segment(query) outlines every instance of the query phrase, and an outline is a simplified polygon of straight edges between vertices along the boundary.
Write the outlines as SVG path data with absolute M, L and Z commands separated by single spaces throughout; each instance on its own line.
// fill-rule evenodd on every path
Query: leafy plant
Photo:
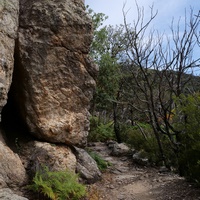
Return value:
M 84 186 L 77 181 L 78 177 L 77 175 L 67 170 L 65 171 L 49 171 L 49 167 L 44 167 L 43 169 L 37 172 L 36 173 L 33 179 L 33 184 L 29 186 L 29 189 L 39 193 L 52 200 L 77 200 L 86 195 L 86 190 L 85 186 Z
M 114 133 L 113 124 L 112 122 L 104 123 L 100 121 L 97 117 L 92 117 L 90 120 L 90 130 L 88 138 L 88 141 L 93 142 L 104 142 L 111 139 L 115 139 Z

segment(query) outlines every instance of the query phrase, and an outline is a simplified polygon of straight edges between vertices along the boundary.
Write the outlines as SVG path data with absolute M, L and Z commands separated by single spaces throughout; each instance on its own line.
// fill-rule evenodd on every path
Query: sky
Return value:
M 145 12 L 145 17 L 149 18 L 148 17 L 150 13 L 150 8 L 153 4 L 155 12 L 158 11 L 157 17 L 155 19 L 153 23 L 155 29 L 159 29 L 164 30 L 168 29 L 171 23 L 173 16 L 175 21 L 180 20 L 180 16 L 183 20 L 185 15 L 185 10 L 190 11 L 190 8 L 194 8 L 193 9 L 196 14 L 200 8 L 200 1 L 198 0 L 137 0 L 137 5 L 138 3 L 139 7 L 143 7 Z M 125 3 L 125 7 L 124 10 L 129 12 L 128 13 L 127 18 L 128 22 L 130 22 L 137 18 L 137 14 L 135 0 L 85 0 L 85 4 L 90 6 L 96 13 L 102 13 L 106 14 L 109 18 L 106 20 L 105 25 L 110 25 L 108 24 L 114 25 L 118 24 L 118 25 L 123 23 L 123 14 L 122 9 Z
M 171 30 L 170 28 L 171 24 L 173 18 L 176 25 L 180 19 L 180 25 L 184 23 L 185 15 L 186 12 L 189 19 L 189 12 L 193 9 L 194 14 L 197 14 L 200 9 L 200 0 L 137 0 L 138 7 L 143 7 L 144 11 L 144 19 L 149 19 L 150 13 L 150 7 L 153 5 L 155 13 L 158 10 L 158 14 L 151 24 L 151 28 L 160 32 L 158 33 L 163 33 L 166 35 L 171 35 Z M 123 24 L 123 7 L 125 4 L 124 11 L 129 11 L 126 18 L 129 24 L 130 23 L 138 18 L 137 17 L 136 0 L 85 0 L 85 5 L 89 5 L 92 10 L 97 13 L 103 13 L 109 17 L 104 23 L 104 25 L 116 25 Z M 199 58 L 200 54 L 199 47 L 193 50 L 193 54 L 194 58 Z M 200 68 L 198 73 L 200 76 Z M 200 29 L 199 32 L 200 34 Z

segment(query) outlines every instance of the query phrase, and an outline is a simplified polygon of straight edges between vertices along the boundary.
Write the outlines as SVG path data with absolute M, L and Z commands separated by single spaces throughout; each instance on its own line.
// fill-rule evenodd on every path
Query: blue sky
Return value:
M 154 27 L 157 29 L 164 30 L 168 29 L 171 23 L 173 16 L 175 20 L 176 21 L 180 19 L 180 17 L 184 19 L 185 13 L 185 8 L 188 12 L 190 9 L 190 7 L 194 9 L 195 13 L 200 9 L 200 1 L 198 0 L 143 0 L 137 0 L 137 2 L 140 7 L 144 7 L 145 13 L 145 15 L 148 19 L 150 9 L 148 8 L 154 4 L 154 7 L 155 11 L 158 10 L 158 14 L 155 20 L 154 21 Z M 123 23 L 123 17 L 122 10 L 124 3 L 126 3 L 125 10 L 129 10 L 127 19 L 130 22 L 136 19 L 137 15 L 135 3 L 135 0 L 85 0 L 85 4 L 90 6 L 96 13 L 102 13 L 106 14 L 109 18 L 106 20 L 105 24 L 113 24 L 111 25 L 119 24 Z

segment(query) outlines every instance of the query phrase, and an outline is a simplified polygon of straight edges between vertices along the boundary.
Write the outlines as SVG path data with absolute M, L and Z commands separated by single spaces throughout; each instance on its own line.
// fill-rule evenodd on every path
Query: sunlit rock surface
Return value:
M 94 79 L 96 72 L 95 66 L 92 65 L 88 55 L 89 49 L 92 39 L 92 30 L 91 21 L 85 12 L 83 2 L 79 0 L 50 0 L 46 1 L 36 0 L 21 0 L 20 7 L 20 19 L 19 38 L 17 46 L 17 63 L 14 77 L 16 98 L 20 107 L 20 111 L 30 130 L 33 135 L 46 141 L 70 144 L 81 146 L 85 145 L 89 127 L 89 104 L 92 96 L 95 83 Z

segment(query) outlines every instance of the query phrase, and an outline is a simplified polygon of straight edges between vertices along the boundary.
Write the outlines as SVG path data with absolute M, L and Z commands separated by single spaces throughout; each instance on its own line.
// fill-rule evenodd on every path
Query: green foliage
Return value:
M 148 124 L 142 123 L 138 123 L 138 126 L 134 125 L 135 126 L 125 125 L 121 126 L 121 129 L 123 129 L 123 133 L 122 137 L 124 138 L 124 142 L 128 143 L 129 144 L 135 148 L 136 150 L 140 150 L 142 149 L 147 138 L 147 133 L 149 138 L 150 136 L 152 131 L 150 125 Z M 143 132 L 143 134 L 142 135 L 141 128 Z
M 111 111 L 112 109 L 112 101 L 116 99 L 116 95 L 118 90 L 119 90 L 119 78 L 120 80 L 119 71 L 119 64 L 117 61 L 116 56 L 116 52 L 118 51 L 118 45 L 113 45 L 111 45 L 111 41 L 114 37 L 118 39 L 117 36 L 111 37 L 114 35 L 113 30 L 111 27 L 102 26 L 103 22 L 108 18 L 102 13 L 95 13 L 90 9 L 88 7 L 88 11 L 91 16 L 93 21 L 94 31 L 94 36 L 92 44 L 90 50 L 90 54 L 91 56 L 99 67 L 99 75 L 96 81 L 97 85 L 97 87 L 93 102 L 93 105 L 94 103 L 96 109 L 101 110 L 106 110 L 104 109 Z M 114 51 L 113 47 L 117 46 L 117 48 L 115 47 Z M 117 41 L 116 41 L 112 43 L 117 43 Z
M 191 179 L 197 182 L 198 183 L 200 183 L 200 93 L 195 93 L 197 94 L 189 95 L 181 95 L 179 99 L 176 99 L 176 105 L 174 121 L 175 121 L 176 127 L 180 132 L 179 137 L 180 148 L 179 157 L 179 168 L 181 175 L 183 175 L 189 179 Z
M 88 141 L 91 142 L 104 142 L 111 139 L 115 139 L 114 133 L 113 124 L 112 122 L 104 123 L 99 120 L 100 119 L 96 117 L 92 117 L 90 120 L 90 129 L 88 137 Z
M 94 36 L 92 44 L 90 50 L 90 54 L 97 63 L 99 59 L 100 59 L 102 54 L 104 54 L 106 49 L 107 49 L 107 37 L 108 33 L 106 29 L 106 26 L 102 26 L 104 21 L 108 18 L 105 14 L 101 13 L 96 13 L 91 9 L 87 6 L 87 10 L 92 19 L 94 32 Z
M 33 179 L 33 184 L 29 186 L 30 189 L 34 191 L 42 194 L 50 199 L 55 200 L 77 200 L 86 195 L 86 187 L 77 182 L 78 176 L 75 174 L 69 171 L 49 171 L 48 167 L 44 167 L 41 171 L 36 172 L 36 173 Z
M 102 158 L 101 157 L 101 156 L 94 152 L 90 151 L 88 151 L 89 155 L 96 161 L 98 168 L 102 171 L 106 169 L 107 169 L 108 166 L 110 166 L 110 163 L 106 161 Z
M 103 13 L 95 13 L 87 4 L 86 8 L 88 12 L 88 14 L 92 17 L 93 25 L 94 30 L 98 30 L 103 24 L 103 22 L 109 17 L 107 16 Z
M 100 67 L 99 71 L 99 75 L 97 81 L 97 88 L 95 96 L 95 102 L 98 109 L 105 109 L 109 110 L 112 109 L 112 104 L 113 104 L 112 100 L 115 100 L 117 92 L 119 88 L 119 78 L 120 78 L 119 74 L 119 70 L 118 65 L 115 59 L 110 57 L 111 56 L 107 53 L 108 54 L 104 54 L 101 56 L 101 60 L 99 62 L 99 67 Z
M 158 144 L 157 142 L 151 126 L 147 123 L 137 123 L 137 125 L 133 126 L 125 126 L 124 125 L 123 130 L 124 133 L 122 137 L 126 140 L 123 142 L 125 142 L 131 146 L 138 151 L 142 152 L 144 157 L 147 157 L 152 165 L 162 165 Z M 170 162 L 171 158 L 174 158 L 172 149 L 169 149 L 169 142 L 167 138 L 163 135 L 161 138 L 167 160 Z
M 158 152 L 158 146 L 154 136 L 150 125 L 148 124 L 141 123 L 139 124 L 140 128 L 137 126 L 130 126 L 124 127 L 124 133 L 123 138 L 126 138 L 126 143 L 127 143 L 132 146 L 132 147 L 138 151 L 142 151 L 144 156 L 147 157 L 152 164 L 158 164 L 159 160 Z M 142 128 L 143 134 L 141 131 Z

